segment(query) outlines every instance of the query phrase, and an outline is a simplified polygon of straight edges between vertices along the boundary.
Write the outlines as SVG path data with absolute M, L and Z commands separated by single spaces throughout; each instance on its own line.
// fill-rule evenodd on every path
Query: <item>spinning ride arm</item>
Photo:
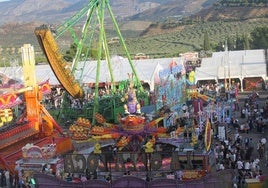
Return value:
M 124 49 L 130 65 L 134 75 L 137 81 L 138 86 L 140 91 L 143 91 L 143 88 L 137 73 L 134 66 L 133 65 L 131 58 L 125 43 L 120 31 L 119 27 L 114 16 L 110 6 L 107 2 L 107 7 L 110 15 L 112 19 L 117 33 L 119 37 L 120 42 Z
M 70 95 L 75 98 L 82 98 L 84 95 L 84 93 L 78 82 L 75 79 L 67 65 L 67 64 L 58 50 L 58 46 L 55 41 L 53 36 L 52 33 L 48 27 L 49 26 L 41 26 L 35 30 L 35 35 L 37 36 L 40 46 L 45 54 L 48 61 L 51 67 L 59 81 Z

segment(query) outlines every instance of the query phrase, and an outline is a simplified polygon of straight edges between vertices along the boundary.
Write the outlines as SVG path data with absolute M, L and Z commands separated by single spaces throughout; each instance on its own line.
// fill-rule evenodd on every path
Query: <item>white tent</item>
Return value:
M 135 69 L 140 80 L 149 84 L 152 91 L 154 87 L 154 78 L 158 71 L 161 67 L 165 68 L 169 66 L 171 62 L 175 61 L 177 64 L 181 63 L 181 58 L 163 58 L 159 59 L 150 59 L 132 60 L 133 65 Z M 117 56 L 111 58 L 112 73 L 114 77 L 114 81 L 116 82 L 129 79 L 128 74 L 133 72 L 130 65 L 128 59 Z M 96 80 L 96 69 L 97 61 L 91 61 L 89 62 L 80 62 L 76 69 L 83 70 L 82 83 L 94 83 Z M 99 82 L 111 82 L 111 77 L 109 72 L 108 63 L 105 61 L 101 61 L 100 68 L 100 78 Z M 79 70 L 75 76 L 77 79 L 80 75 Z
M 216 80 L 228 78 L 236 78 L 240 79 L 241 83 L 244 78 L 256 77 L 260 77 L 266 80 L 266 69 L 265 50 L 246 50 L 244 51 L 233 51 L 217 52 L 213 53 L 212 57 L 202 59 L 201 67 L 196 68 L 196 81 L 207 80 Z M 148 59 L 136 60 L 132 60 L 133 65 L 138 75 L 140 80 L 149 84 L 152 91 L 154 88 L 154 80 L 160 69 L 169 67 L 171 63 L 175 61 L 178 65 L 183 63 L 183 58 L 176 57 L 174 58 Z M 77 67 L 75 78 L 79 80 L 81 76 L 81 83 L 95 83 L 96 79 L 96 69 L 97 61 L 88 61 L 86 62 L 79 62 Z M 128 73 L 132 73 L 131 67 L 127 59 L 119 56 L 115 56 L 111 58 L 112 71 L 114 76 L 114 81 L 116 82 L 128 79 Z M 48 80 L 53 85 L 58 85 L 59 83 L 57 79 L 49 65 L 36 65 L 36 73 L 37 81 L 42 82 Z M 23 80 L 22 67 L 1 67 L 0 72 L 11 78 L 14 78 L 19 80 Z M 100 78 L 99 82 L 111 82 L 107 61 L 101 61 L 100 74 Z
M 202 60 L 201 67 L 196 68 L 196 81 L 209 80 L 214 80 L 218 81 L 218 79 L 231 79 L 236 78 L 240 79 L 241 83 L 244 78 L 261 77 L 264 81 L 266 78 L 266 63 L 265 50 L 246 50 L 242 51 L 231 51 L 217 52 L 213 53 L 212 58 L 203 58 Z
M 137 73 L 140 80 L 149 84 L 152 91 L 154 88 L 154 78 L 160 68 L 167 68 L 174 60 L 177 64 L 181 64 L 181 58 L 177 57 L 175 58 L 148 59 L 136 60 L 132 60 L 133 65 Z M 85 62 L 79 62 L 76 68 L 76 72 L 75 79 L 81 79 L 81 83 L 96 83 L 96 75 L 97 61 L 87 61 Z M 128 73 L 133 73 L 130 65 L 128 59 L 117 56 L 111 57 L 112 72 L 114 77 L 114 81 L 116 82 L 128 79 Z M 60 84 L 49 65 L 36 65 L 36 76 L 38 82 L 42 82 L 48 80 L 50 84 L 55 85 Z M 23 80 L 23 71 L 21 67 L 0 67 L 0 72 L 11 78 L 19 78 Z M 99 82 L 111 82 L 111 79 L 107 62 L 103 60 L 100 64 L 100 75 Z

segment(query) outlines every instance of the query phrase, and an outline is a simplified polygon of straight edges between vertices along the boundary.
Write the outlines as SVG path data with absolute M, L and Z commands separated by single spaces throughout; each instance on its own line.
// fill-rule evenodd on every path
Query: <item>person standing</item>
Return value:
M 262 159 L 264 154 L 264 150 L 263 145 L 261 142 L 261 140 L 259 140 L 259 142 L 257 144 L 257 150 L 259 154 L 259 158 Z
M 10 178 L 10 174 L 8 170 L 5 170 L 4 174 L 6 182 L 6 184 L 7 188 L 11 188 Z
M 238 159 L 237 162 L 237 166 L 238 172 L 242 171 L 244 167 L 244 165 L 241 159 Z
M 3 185 L 2 178 L 3 180 L 3 173 L 1 169 L 0 174 L 0 187 L 4 186 Z
M 250 170 L 250 165 L 249 161 L 245 161 L 244 166 L 245 171 L 248 173 Z
M 134 87 L 134 83 L 131 81 L 129 85 L 129 87 L 128 91 L 125 96 L 125 97 L 121 99 L 123 103 L 126 99 L 127 101 L 127 102 L 124 106 L 125 114 L 133 114 L 138 113 L 136 114 L 141 114 L 141 108 L 140 104 L 137 99 L 136 95 L 136 91 Z
M 177 172 L 176 170 L 176 175 L 177 179 L 181 181 L 183 178 L 183 171 L 182 170 L 178 170 Z

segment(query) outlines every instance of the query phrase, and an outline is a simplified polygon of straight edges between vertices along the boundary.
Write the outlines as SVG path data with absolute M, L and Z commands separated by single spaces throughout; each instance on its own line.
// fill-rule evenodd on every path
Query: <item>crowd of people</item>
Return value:
M 228 136 L 226 140 L 222 140 L 214 139 L 215 143 L 213 149 L 215 155 L 216 163 L 215 167 L 217 171 L 228 169 L 233 169 L 236 173 L 233 180 L 235 184 L 241 187 L 245 182 L 246 179 L 256 179 L 263 180 L 264 177 L 263 172 L 263 168 L 267 168 L 265 166 L 261 166 L 260 163 L 263 160 L 268 160 L 268 156 L 266 153 L 266 139 L 263 134 L 267 124 L 266 120 L 268 117 L 268 103 L 262 107 L 258 102 L 258 92 L 252 92 L 245 101 L 242 106 L 238 106 L 238 100 L 234 100 L 235 106 L 233 109 L 240 112 L 239 116 L 233 117 L 227 122 L 229 127 L 233 130 L 234 134 Z M 65 91 L 60 88 L 55 88 L 51 94 L 46 96 L 47 97 L 43 101 L 47 109 L 61 108 L 63 100 L 63 92 Z M 199 87 L 198 92 L 208 95 L 215 95 L 212 97 L 221 98 L 222 86 L 220 85 L 207 84 Z M 82 108 L 85 103 L 93 100 L 95 92 L 87 93 L 87 94 L 84 100 L 72 99 L 70 101 L 72 108 Z M 67 172 L 61 179 L 65 179 L 66 181 L 77 180 L 85 181 L 89 179 L 96 179 L 95 175 L 81 174 L 75 176 Z M 12 181 L 6 178 L 6 171 L 0 172 L 1 177 L 0 188 L 2 184 L 8 186 L 8 182 L 12 184 Z M 250 133 L 255 130 L 263 136 L 257 141 L 252 138 Z M 104 97 L 109 94 L 106 90 L 100 90 L 101 96 Z M 227 100 L 228 96 L 224 94 L 223 100 Z M 233 98 L 237 98 L 236 94 L 235 92 Z M 178 122 L 181 124 L 186 124 L 183 122 Z M 186 112 L 191 110 L 182 110 Z M 106 180 L 109 181 L 109 176 Z M 185 116 L 189 118 L 189 115 Z M 254 155 L 256 153 L 259 155 Z
M 245 184 L 245 179 L 250 179 L 255 178 L 261 180 L 264 178 L 260 164 L 260 160 L 264 159 L 264 150 L 266 143 L 266 139 L 262 138 L 259 142 L 255 143 L 252 138 L 242 140 L 242 137 L 239 133 L 235 133 L 233 141 L 230 137 L 227 141 L 223 141 L 215 145 L 214 151 L 216 160 L 216 170 L 234 169 L 236 173 L 234 180 L 234 183 L 241 185 Z M 254 149 L 258 150 L 258 156 L 253 155 Z
M 16 185 L 16 180 L 13 175 L 8 171 L 10 170 L 4 169 L 0 169 L 0 187 L 3 187 L 10 188 Z
M 267 124 L 268 103 L 262 104 L 259 103 L 259 97 L 258 93 L 254 91 L 255 92 L 250 93 L 239 108 L 240 108 L 240 114 L 237 114 L 237 117 L 232 117 L 230 122 L 228 125 L 232 131 L 228 134 L 228 138 L 224 141 L 219 142 L 215 144 L 214 150 L 216 161 L 216 171 L 227 169 L 234 169 L 235 175 L 233 180 L 235 187 L 243 187 L 246 183 L 246 179 L 255 179 L 261 181 L 263 181 L 265 177 L 263 171 L 267 167 L 268 163 L 267 162 L 268 158 L 266 145 L 266 138 L 264 134 Z M 255 134 L 259 134 L 258 138 L 253 137 L 252 133 Z

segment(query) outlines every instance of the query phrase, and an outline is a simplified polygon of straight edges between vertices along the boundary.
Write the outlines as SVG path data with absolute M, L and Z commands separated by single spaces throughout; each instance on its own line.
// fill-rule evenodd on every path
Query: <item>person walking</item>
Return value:
M 264 155 L 264 148 L 262 142 L 261 144 L 261 140 L 259 140 L 259 142 L 257 144 L 257 149 L 259 156 L 260 159 L 262 159 Z

